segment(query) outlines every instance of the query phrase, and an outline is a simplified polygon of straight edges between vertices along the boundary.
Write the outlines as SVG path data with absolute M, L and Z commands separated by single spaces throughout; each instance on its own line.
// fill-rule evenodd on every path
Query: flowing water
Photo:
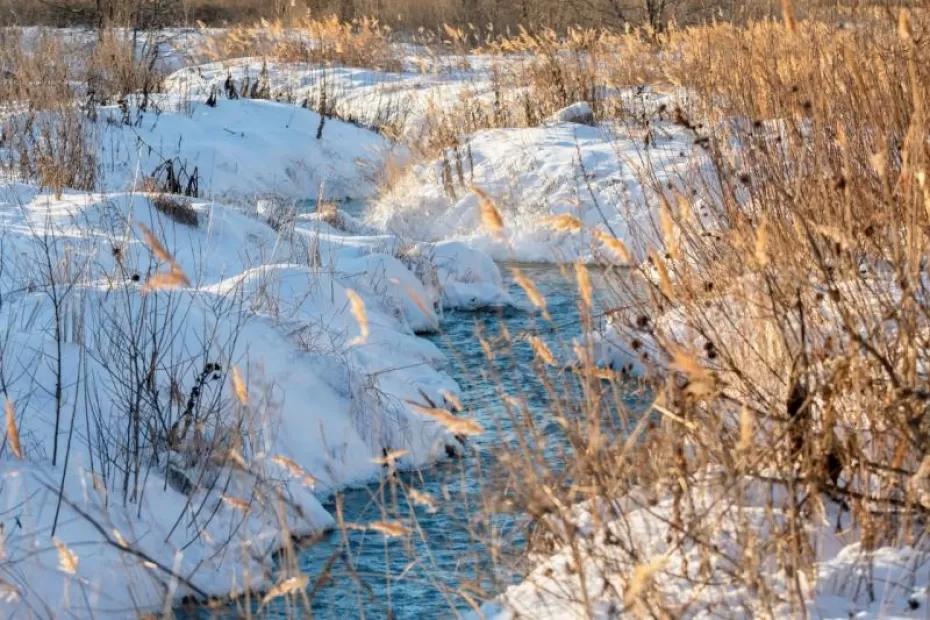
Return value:
M 442 333 L 432 338 L 450 360 L 448 370 L 461 385 L 464 408 L 489 431 L 471 442 L 465 458 L 447 461 L 419 472 L 401 474 L 400 479 L 343 492 L 341 500 L 346 522 L 366 523 L 386 518 L 409 519 L 410 507 L 404 500 L 403 488 L 408 485 L 437 499 L 441 507 L 435 512 L 416 506 L 417 531 L 408 539 L 387 539 L 374 532 L 350 531 L 346 540 L 341 532 L 333 532 L 324 541 L 307 548 L 301 555 L 301 569 L 314 576 L 335 556 L 346 554 L 333 564 L 336 575 L 330 586 L 317 591 L 312 602 L 314 615 L 326 618 L 355 618 L 364 615 L 373 618 L 435 618 L 452 616 L 451 607 L 466 613 L 469 603 L 454 592 L 465 582 L 480 583 L 484 590 L 494 592 L 514 578 L 492 564 L 488 540 L 490 534 L 512 553 L 518 552 L 524 542 L 517 518 L 502 514 L 488 521 L 474 519 L 480 509 L 486 483 L 493 470 L 493 452 L 512 435 L 510 421 L 501 404 L 499 390 L 525 398 L 547 432 L 559 434 L 555 422 L 546 422 L 546 395 L 534 370 L 532 349 L 520 335 L 537 331 L 538 317 L 532 312 L 512 308 L 481 313 L 449 313 L 443 318 Z M 553 351 L 558 343 L 580 333 L 573 284 L 556 267 L 522 267 L 546 297 L 549 311 L 560 330 L 551 333 Z M 501 337 L 505 328 L 516 345 L 491 367 L 477 339 L 477 332 L 492 343 Z M 512 296 L 529 306 L 521 289 L 510 281 Z M 347 570 L 347 562 L 354 567 L 356 580 Z M 326 508 L 336 511 L 335 501 Z M 392 490 L 401 498 L 395 503 Z
M 471 442 L 466 458 L 447 461 L 418 472 L 407 472 L 366 487 L 347 490 L 326 506 L 335 514 L 338 504 L 346 523 L 367 523 L 387 518 L 410 522 L 411 512 L 415 512 L 414 534 L 408 538 L 386 538 L 372 531 L 336 531 L 300 552 L 300 568 L 311 577 L 312 613 L 320 618 L 393 618 L 402 619 L 454 617 L 453 609 L 465 614 L 470 608 L 467 600 L 456 593 L 464 583 L 478 583 L 485 592 L 497 592 L 517 577 L 500 568 L 508 562 L 493 563 L 488 539 L 496 540 L 505 553 L 517 554 L 524 543 L 520 518 L 503 514 L 486 519 L 476 519 L 493 466 L 494 452 L 510 440 L 513 430 L 500 400 L 500 391 L 525 398 L 544 435 L 561 436 L 559 427 L 548 418 L 547 397 L 534 368 L 534 353 L 523 335 L 540 334 L 556 352 L 581 333 L 573 278 L 554 266 L 522 266 L 521 270 L 532 279 L 546 298 L 552 321 L 543 323 L 534 312 L 513 308 L 477 313 L 451 312 L 444 317 L 441 334 L 431 337 L 450 359 L 448 370 L 461 385 L 464 408 L 490 431 Z M 490 343 L 505 337 L 514 346 L 490 365 L 477 336 L 478 332 Z M 412 487 L 437 499 L 441 506 L 435 513 L 419 506 L 411 509 L 404 488 Z M 524 292 L 507 276 L 512 295 L 525 308 L 530 307 Z M 314 587 L 314 578 L 329 569 L 333 576 L 326 586 Z M 556 449 L 547 450 L 551 465 L 558 467 Z M 277 611 L 284 617 L 289 610 L 282 608 Z
M 469 611 L 469 602 L 457 592 L 468 582 L 493 595 L 518 577 L 500 567 L 508 565 L 506 554 L 516 555 L 525 543 L 521 518 L 501 513 L 479 519 L 487 484 L 494 471 L 494 454 L 511 441 L 514 431 L 500 399 L 501 391 L 524 399 L 544 436 L 560 437 L 560 428 L 548 417 L 546 393 L 534 368 L 534 354 L 525 336 L 538 333 L 554 351 L 561 351 L 581 332 L 573 277 L 556 266 L 519 266 L 535 283 L 545 297 L 552 321 L 543 321 L 531 308 L 522 289 L 509 276 L 509 268 L 501 266 L 518 307 L 481 312 L 449 312 L 442 318 L 441 333 L 430 337 L 450 360 L 447 370 L 461 385 L 464 409 L 488 430 L 469 444 L 464 457 L 447 460 L 419 471 L 387 475 L 378 483 L 343 491 L 324 505 L 333 514 L 340 513 L 345 523 L 363 524 L 381 520 L 396 520 L 416 524 L 410 537 L 387 538 L 377 532 L 342 528 L 328 533 L 299 552 L 299 568 L 310 577 L 311 613 L 320 618 L 389 618 L 406 619 L 450 617 Z M 301 617 L 309 614 L 288 598 L 279 598 L 260 611 L 273 617 Z M 509 352 L 489 363 L 477 335 L 490 342 L 510 342 Z M 434 512 L 409 500 L 409 487 L 435 498 L 440 507 Z M 551 445 L 545 451 L 552 467 L 559 467 L 557 452 Z M 242 614 L 239 608 L 218 615 L 234 617 Z M 492 552 L 488 540 L 496 541 L 497 557 Z M 215 610 L 205 617 L 217 617 Z

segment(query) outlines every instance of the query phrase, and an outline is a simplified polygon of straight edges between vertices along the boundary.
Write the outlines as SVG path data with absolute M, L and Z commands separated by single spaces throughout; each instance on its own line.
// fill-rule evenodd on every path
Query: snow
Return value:
M 764 539 L 773 522 L 784 518 L 785 489 L 744 479 L 741 493 L 735 493 L 731 484 L 708 477 L 704 485 L 690 493 L 688 510 L 703 516 L 698 546 L 691 537 L 682 539 L 674 526 L 677 508 L 672 497 L 652 497 L 647 493 L 575 506 L 572 511 L 574 550 L 561 535 L 551 553 L 537 554 L 535 568 L 521 581 L 481 608 L 482 617 L 500 620 L 523 618 L 613 618 L 638 611 L 627 597 L 635 568 L 655 562 L 658 568 L 651 580 L 651 591 L 656 592 L 664 610 L 678 610 L 683 618 L 794 616 L 799 612 L 787 602 L 793 580 L 777 569 L 771 556 L 755 556 L 765 577 L 765 588 L 781 600 L 771 608 L 762 606 L 760 593 L 750 590 L 740 576 L 727 568 L 733 562 L 740 566 L 748 550 L 738 532 L 747 527 Z M 808 615 L 819 618 L 914 618 L 927 616 L 930 555 L 924 545 L 885 546 L 869 551 L 862 548 L 857 531 L 848 529 L 849 513 L 830 503 L 823 521 L 810 527 L 808 533 L 816 555 L 815 574 L 800 576 Z M 709 565 L 702 562 L 703 548 L 714 548 Z M 634 549 L 641 561 L 634 564 L 624 549 Z M 705 569 L 713 569 L 713 580 L 701 576 Z M 591 607 L 582 604 L 582 592 L 586 590 Z
M 547 122 L 552 124 L 573 123 L 588 125 L 594 125 L 595 122 L 593 109 L 588 102 L 577 102 L 556 112 L 547 119 Z
M 605 258 L 590 234 L 596 229 L 622 239 L 643 259 L 645 248 L 656 241 L 654 218 L 659 199 L 648 186 L 670 184 L 679 187 L 702 186 L 705 160 L 692 131 L 663 117 L 659 112 L 685 104 L 688 93 L 639 88 L 610 90 L 631 119 L 651 119 L 594 125 L 591 104 L 580 101 L 557 112 L 539 127 L 490 129 L 459 137 L 462 144 L 429 161 L 417 161 L 402 147 L 391 152 L 395 162 L 407 163 L 403 174 L 382 193 L 366 215 L 367 225 L 413 242 L 459 241 L 500 261 L 565 262 Z M 416 149 L 435 122 L 444 122 L 449 111 L 469 106 L 493 107 L 495 99 L 494 76 L 519 71 L 520 57 L 466 56 L 455 67 L 413 50 L 404 71 L 391 72 L 362 68 L 271 62 L 256 58 L 226 60 L 180 69 L 165 80 L 168 93 L 202 102 L 215 92 L 221 97 L 227 82 L 238 89 L 261 82 L 270 98 L 319 108 L 325 92 L 327 106 L 336 117 L 379 129 Z M 475 186 L 493 197 L 507 227 L 503 238 L 480 229 Z M 553 230 L 550 218 L 565 214 L 579 218 L 585 228 L 581 233 Z M 431 66 L 416 70 L 417 63 Z
M 279 489 L 288 499 L 285 515 L 290 531 L 305 535 L 334 523 L 320 501 L 333 490 L 381 476 L 383 451 L 405 450 L 400 467 L 420 466 L 442 457 L 455 438 L 409 405 L 426 397 L 440 403 L 459 388 L 442 369 L 446 361 L 436 347 L 415 333 L 437 329 L 439 310 L 457 304 L 462 291 L 476 286 L 472 298 L 506 299 L 497 267 L 464 248 L 441 247 L 436 255 L 458 261 L 460 270 L 430 261 L 429 247 L 408 249 L 391 236 L 360 237 L 316 230 L 314 220 L 298 224 L 294 232 L 277 231 L 244 210 L 201 199 L 188 199 L 200 222 L 194 227 L 175 222 L 154 207 L 151 195 L 124 191 L 91 194 L 66 190 L 59 198 L 26 184 L 0 186 L 0 220 L 3 224 L 0 284 L 4 393 L 14 407 L 27 461 L 16 460 L 7 447 L 0 463 L 7 590 L 0 605 L 5 615 L 98 612 L 96 617 L 122 617 L 129 609 L 158 610 L 166 601 L 199 592 L 219 595 L 268 583 L 271 551 L 285 543 L 276 503 L 262 503 L 261 484 Z M 154 450 L 153 437 L 145 440 L 139 495 L 123 496 L 120 452 L 102 452 L 98 437 L 107 436 L 111 446 L 130 446 L 125 413 L 132 400 L 134 347 L 156 360 L 146 397 L 160 403 L 166 425 L 175 422 L 197 376 L 209 364 L 219 364 L 203 388 L 203 410 L 216 412 L 178 448 Z M 145 292 L 145 282 L 168 268 L 145 241 L 142 225 L 152 232 L 192 284 L 177 290 Z M 62 405 L 55 402 L 56 323 L 44 259 L 46 246 L 63 296 Z M 73 433 L 56 538 L 80 558 L 75 575 L 62 570 L 50 536 L 67 437 Z M 238 433 L 249 472 L 192 460 L 205 443 L 236 446 Z M 248 386 L 249 407 L 238 407 L 230 373 L 235 366 Z M 178 486 L 176 474 L 191 482 L 205 475 L 219 484 L 196 487 L 189 497 Z M 282 456 L 316 479 L 312 488 L 277 463 Z M 351 313 L 350 289 L 364 301 L 367 331 Z M 161 335 L 158 348 L 147 338 L 128 346 L 138 326 Z M 57 466 L 52 466 L 56 410 L 61 414 Z M 153 422 L 161 418 L 147 400 L 142 414 Z M 138 556 L 119 550 L 122 539 Z
M 384 452 L 403 451 L 399 467 L 418 467 L 444 457 L 459 441 L 410 403 L 447 401 L 459 388 L 443 370 L 446 360 L 435 346 L 417 335 L 437 330 L 443 310 L 512 304 L 497 266 L 486 255 L 456 242 L 422 243 L 384 233 L 338 209 L 304 213 L 307 204 L 370 197 L 391 143 L 371 130 L 328 118 L 320 140 L 315 139 L 321 116 L 305 108 L 275 101 L 219 98 L 216 107 L 172 93 L 153 97 L 149 109 L 101 107 L 86 136 L 96 145 L 98 192 L 64 191 L 58 196 L 30 185 L 5 181 L 0 187 L 0 312 L 3 394 L 12 405 L 26 460 L 18 460 L 7 446 L 0 456 L 4 514 L 3 614 L 123 616 L 131 610 L 154 611 L 187 595 L 220 595 L 269 585 L 271 552 L 286 543 L 289 533 L 305 535 L 334 524 L 320 501 L 336 489 L 380 478 Z M 169 198 L 197 216 L 193 226 L 173 220 L 146 191 L 168 160 L 182 187 L 196 174 L 196 196 Z M 203 377 L 193 430 L 171 444 L 199 378 Z M 175 269 L 189 280 L 176 290 L 146 291 L 147 281 Z M 145 426 L 141 448 L 126 423 L 128 411 L 137 411 Z M 77 566 L 63 567 L 58 543 L 78 556 Z M 54 397 L 59 358 L 63 369 L 61 399 Z M 247 404 L 241 403 L 234 375 L 247 385 Z M 204 454 L 239 454 L 218 464 Z M 148 230 L 171 258 L 153 249 Z M 362 321 L 353 305 L 353 295 L 362 301 Z M 270 502 L 269 488 L 287 501 Z M 141 376 L 140 358 L 152 367 Z M 59 485 L 64 499 L 56 518 Z
M 122 122 L 123 112 L 107 107 L 99 117 L 99 156 L 104 189 L 111 191 L 125 190 L 151 176 L 166 161 L 171 160 L 176 174 L 187 173 L 180 183 L 186 185 L 186 175 L 198 174 L 200 195 L 217 200 L 255 205 L 259 198 L 281 198 L 297 201 L 317 198 L 336 199 L 364 198 L 373 193 L 375 176 L 381 166 L 381 159 L 391 147 L 386 140 L 369 131 L 335 120 L 326 122 L 322 140 L 315 139 L 321 117 L 314 112 L 288 104 L 259 100 L 219 100 L 216 107 L 184 101 L 176 96 L 155 99 L 158 112 L 131 113 L 130 125 Z
M 223 93 L 227 80 L 240 92 L 245 84 L 252 84 L 263 78 L 272 99 L 301 103 L 306 102 L 318 110 L 324 93 L 327 107 L 338 117 L 372 128 L 389 128 L 397 134 L 414 140 L 428 129 L 431 113 L 439 109 L 449 108 L 466 101 L 493 100 L 488 63 L 474 58 L 466 59 L 466 64 L 473 64 L 478 68 L 420 67 L 409 66 L 402 72 L 391 72 L 365 68 L 296 63 L 273 62 L 258 58 L 243 58 L 219 61 L 180 69 L 166 78 L 165 87 L 168 92 L 203 101 L 213 92 Z M 408 60 L 408 65 L 436 60 L 419 54 Z
M 599 229 L 623 240 L 641 256 L 656 236 L 654 215 L 659 201 L 643 185 L 643 177 L 654 177 L 661 181 L 678 181 L 696 173 L 693 139 L 678 128 L 671 127 L 645 147 L 642 137 L 624 128 L 607 126 L 589 127 L 571 122 L 531 128 L 484 130 L 471 135 L 461 147 L 442 158 L 414 166 L 372 205 L 368 222 L 400 236 L 428 241 L 457 240 L 501 260 L 533 262 L 569 262 L 591 258 L 596 247 L 592 242 L 591 231 Z M 503 236 L 487 230 L 481 225 L 475 186 L 491 196 L 504 222 Z M 582 221 L 582 231 L 564 230 L 553 226 L 551 217 L 567 214 Z
M 123 617 L 136 611 L 156 611 L 189 594 L 224 594 L 269 585 L 268 557 L 294 534 L 309 534 L 334 524 L 322 501 L 333 490 L 379 478 L 383 453 L 403 449 L 402 468 L 435 462 L 458 440 L 410 404 L 425 399 L 440 403 L 458 391 L 439 349 L 418 335 L 439 330 L 444 311 L 512 305 L 496 261 L 556 263 L 604 259 L 593 233 L 600 231 L 623 240 L 639 260 L 658 239 L 655 220 L 659 199 L 643 180 L 674 187 L 701 186 L 704 157 L 690 130 L 655 116 L 655 109 L 673 99 L 651 92 L 617 91 L 616 96 L 654 120 L 594 124 L 592 106 L 581 101 L 551 115 L 541 127 L 488 129 L 461 137 L 461 145 L 427 161 L 414 162 L 382 193 L 379 176 L 389 159 L 411 155 L 386 134 L 413 144 L 426 133 L 436 110 L 494 98 L 490 76 L 505 59 L 468 57 L 463 65 L 418 69 L 415 49 L 400 72 L 276 63 L 250 57 L 183 68 L 188 52 L 206 33 L 173 30 L 161 40 L 163 68 L 176 69 L 148 111 L 102 107 L 90 132 L 100 164 L 97 193 L 66 191 L 60 196 L 6 179 L 0 189 L 0 388 L 14 411 L 26 458 L 17 460 L 8 444 L 0 452 L 0 547 L 0 614 L 10 615 Z M 700 564 L 699 548 L 669 545 L 672 499 L 627 496 L 574 507 L 584 566 L 569 570 L 576 558 L 564 539 L 536 558 L 536 569 L 481 610 L 490 618 L 588 618 L 578 599 L 583 582 L 606 585 L 592 594 L 595 617 L 614 617 L 633 567 L 607 543 L 607 531 L 650 556 L 666 558 L 655 585 L 668 603 L 725 615 L 761 613 L 745 586 L 723 573 L 717 585 L 695 592 L 688 579 Z M 930 555 L 918 544 L 862 550 L 854 532 L 834 532 L 835 507 L 811 534 L 817 553 L 816 574 L 804 584 L 808 608 L 818 618 L 926 616 Z M 762 529 L 780 509 L 767 504 L 773 492 L 748 484 L 744 503 L 726 513 L 712 479 L 696 501 L 722 554 L 738 554 L 733 513 Z M 175 198 L 197 213 L 197 226 L 181 225 L 156 208 L 145 182 L 169 161 L 184 185 L 196 169 L 197 197 Z M 589 335 L 597 364 L 641 375 L 645 367 L 608 321 L 603 332 Z M 164 430 L 176 421 L 201 372 L 203 421 L 192 434 L 169 448 Z M 138 494 L 124 493 L 132 445 L 126 419 L 135 406 L 153 425 L 145 430 Z M 190 282 L 177 290 L 148 292 L 145 283 L 169 267 L 144 237 L 150 229 Z M 488 231 L 480 222 L 478 191 L 491 197 L 503 220 L 503 232 Z M 373 198 L 371 208 L 360 217 L 328 206 L 307 214 L 308 204 Z M 259 80 L 268 100 L 223 97 L 226 80 L 238 90 Z M 246 460 L 245 469 L 203 460 L 204 444 Z M 61 331 L 62 395 L 56 400 L 57 331 Z M 323 92 L 337 118 L 323 120 L 315 111 Z M 568 215 L 580 221 L 580 231 L 554 225 L 552 217 Z M 63 566 L 57 541 L 78 556 L 77 567 Z M 784 593 L 786 576 L 772 572 L 770 586 Z M 248 392 L 243 403 L 233 374 L 241 373 Z M 362 322 L 352 304 L 356 294 L 365 308 Z M 140 374 L 138 359 L 152 360 L 150 372 Z M 52 302 L 55 294 L 64 295 L 59 317 Z M 67 34 L 81 45 L 87 32 Z M 59 485 L 65 498 L 56 517 Z M 266 500 L 277 492 L 284 506 Z

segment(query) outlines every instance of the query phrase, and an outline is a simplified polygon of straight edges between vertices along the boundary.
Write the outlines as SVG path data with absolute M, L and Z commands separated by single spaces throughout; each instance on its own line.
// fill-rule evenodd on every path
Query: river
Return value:
M 563 351 L 569 342 L 581 333 L 574 277 L 557 266 L 519 265 L 545 297 L 552 321 L 543 321 L 510 274 L 510 265 L 500 266 L 518 307 L 474 312 L 446 312 L 439 333 L 428 337 L 448 356 L 448 371 L 461 385 L 464 409 L 485 427 L 486 433 L 470 441 L 464 457 L 446 460 L 422 470 L 398 473 L 366 486 L 345 489 L 324 505 L 333 515 L 340 511 L 345 523 L 364 524 L 388 519 L 414 524 L 411 536 L 392 538 L 361 529 L 337 529 L 299 550 L 298 566 L 310 579 L 310 614 L 320 618 L 377 618 L 416 619 L 454 617 L 472 609 L 462 589 L 475 601 L 498 592 L 519 577 L 512 568 L 525 542 L 521 517 L 486 509 L 487 487 L 494 475 L 495 454 L 512 439 L 512 424 L 502 404 L 501 391 L 525 399 L 534 418 L 546 434 L 561 436 L 559 427 L 547 417 L 547 397 L 533 364 L 534 354 L 525 336 L 533 333 L 543 338 L 554 352 Z M 288 618 L 309 616 L 299 600 L 279 598 L 257 612 L 262 616 Z M 480 345 L 479 332 L 487 342 L 512 343 L 508 353 L 497 355 L 490 363 Z M 225 618 L 242 617 L 241 603 L 223 609 L 197 612 L 199 618 Z M 408 487 L 435 498 L 437 511 L 409 502 Z M 548 449 L 547 459 L 557 459 L 557 450 Z

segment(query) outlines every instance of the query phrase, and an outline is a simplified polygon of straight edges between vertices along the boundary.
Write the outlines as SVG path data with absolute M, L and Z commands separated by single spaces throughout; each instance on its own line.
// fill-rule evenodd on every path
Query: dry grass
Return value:
M 13 29 L 0 32 L 0 65 L 4 69 L 0 81 L 0 117 L 6 169 L 23 180 L 33 181 L 60 194 L 64 188 L 94 190 L 97 183 L 98 166 L 94 132 L 97 106 L 119 103 L 124 107 L 124 121 L 129 122 L 130 108 L 144 110 L 148 107 L 150 95 L 160 90 L 161 77 L 150 55 L 154 53 L 154 35 L 140 35 L 138 43 L 147 42 L 139 53 L 133 52 L 133 41 L 122 31 L 103 29 L 95 41 L 65 38 L 48 29 L 35 34 Z
M 582 350 L 576 373 L 582 396 L 569 396 L 550 378 L 552 415 L 560 419 L 570 445 L 566 469 L 543 469 L 535 449 L 505 455 L 511 502 L 532 516 L 537 550 L 562 549 L 630 587 L 611 596 L 620 608 L 671 618 L 683 611 L 660 584 L 677 580 L 696 596 L 687 613 L 701 610 L 701 593 L 718 586 L 741 590 L 743 613 L 803 615 L 816 575 L 815 537 L 831 518 L 866 552 L 883 545 L 921 544 L 928 512 L 926 449 L 930 424 L 927 407 L 927 345 L 930 311 L 926 288 L 930 214 L 927 94 L 929 49 L 924 36 L 930 26 L 924 13 L 876 11 L 859 14 L 854 27 L 790 18 L 740 27 L 727 24 L 669 31 L 659 37 L 655 66 L 669 83 L 697 93 L 696 123 L 683 118 L 698 139 L 706 135 L 709 164 L 704 185 L 682 188 L 655 185 L 665 204 L 656 210 L 655 227 L 662 241 L 643 265 L 627 271 L 604 266 L 615 305 L 614 325 L 650 368 L 654 420 L 631 416 L 618 394 L 627 389 L 622 378 L 607 381 Z M 572 505 L 603 506 L 598 527 L 624 532 L 631 514 L 649 513 L 668 525 L 671 555 L 687 558 L 683 575 L 681 563 L 653 562 L 650 539 L 619 533 L 613 546 L 591 547 L 576 535 Z M 582 584 L 566 595 L 588 610 L 602 586 Z M 766 489 L 755 519 L 746 503 L 760 487 Z M 735 547 L 716 544 L 724 538 L 743 542 Z M 656 502 L 672 497 L 670 513 Z
M 176 222 L 191 227 L 197 227 L 199 224 L 199 217 L 197 212 L 188 201 L 179 198 L 175 196 L 159 194 L 152 197 L 152 204 L 154 208 Z
M 708 150 L 702 185 L 670 188 L 644 178 L 662 198 L 654 223 L 662 242 L 641 265 L 620 239 L 598 239 L 626 265 L 602 265 L 613 304 L 612 323 L 651 371 L 644 382 L 654 400 L 649 416 L 628 410 L 628 378 L 596 366 L 583 347 L 569 373 L 555 372 L 553 351 L 531 336 L 550 411 L 564 433 L 565 447 L 558 468 L 540 455 L 548 438 L 532 419 L 527 403 L 501 389 L 519 441 L 500 457 L 505 493 L 487 501 L 531 517 L 534 552 L 568 547 L 576 558 L 631 586 L 615 595 L 618 605 L 639 613 L 672 618 L 683 612 L 660 591 L 664 579 L 685 580 L 696 593 L 722 581 L 750 593 L 741 603 L 748 613 L 802 612 L 810 593 L 799 576 L 814 577 L 816 556 L 810 533 L 835 514 L 865 550 L 920 541 L 930 508 L 926 446 L 930 444 L 927 379 L 930 309 L 927 296 L 930 207 L 927 88 L 930 62 L 927 14 L 877 10 L 836 12 L 818 21 L 789 13 L 784 20 L 620 32 L 586 29 L 525 31 L 485 43 L 481 52 L 522 58 L 497 75 L 497 104 L 472 103 L 434 113 L 424 152 L 458 148 L 463 133 L 486 127 L 533 126 L 560 107 L 582 99 L 592 103 L 598 120 L 638 120 L 607 94 L 613 89 L 644 83 L 688 90 L 696 104 L 687 110 L 657 112 L 687 128 Z M 372 21 L 341 22 L 333 19 L 241 27 L 216 40 L 216 55 L 260 55 L 292 62 L 396 68 L 399 61 L 389 30 Z M 572 508 L 580 503 L 603 506 L 602 523 L 621 523 L 635 510 L 650 511 L 660 498 L 672 498 L 673 510 L 665 514 L 673 549 L 689 551 L 697 569 L 680 574 L 650 551 L 647 540 L 620 536 L 608 554 L 578 537 Z M 65 137 L 50 134 L 16 150 L 24 175 L 55 187 L 91 187 L 78 130 L 60 121 Z M 15 80 L 3 80 L 4 100 L 68 115 L 74 100 L 53 91 L 68 75 L 53 47 L 13 59 Z M 745 519 L 745 500 L 759 484 L 770 490 L 760 522 Z M 582 321 L 594 329 L 590 274 L 578 268 Z M 481 430 L 442 407 L 429 407 L 426 413 L 464 434 Z M 399 523 L 389 514 L 371 527 L 390 537 L 409 537 L 417 524 Z M 111 92 L 145 88 L 146 78 L 115 69 Z M 347 300 L 364 342 L 369 326 L 363 302 L 351 291 Z M 547 310 L 546 300 L 526 274 L 515 277 L 537 308 Z M 493 204 L 483 199 L 483 224 L 495 232 L 503 225 Z M 306 586 L 304 578 L 290 576 L 268 594 L 283 595 Z M 738 549 L 711 544 L 726 526 Z M 466 51 L 469 35 L 451 28 L 446 37 Z M 593 604 L 583 587 L 570 595 L 589 608 Z M 500 356 L 506 341 L 486 344 L 489 357 Z M 577 228 L 577 222 L 558 221 L 553 226 Z
M 235 27 L 224 31 L 211 39 L 207 45 L 206 55 L 218 59 L 225 59 L 247 56 L 256 56 L 286 62 L 325 66 L 340 65 L 394 71 L 401 69 L 399 53 L 391 41 L 391 31 L 370 18 L 361 18 L 351 21 L 341 21 L 336 16 L 319 19 L 307 17 L 286 22 L 279 20 L 269 21 L 264 19 L 254 24 Z

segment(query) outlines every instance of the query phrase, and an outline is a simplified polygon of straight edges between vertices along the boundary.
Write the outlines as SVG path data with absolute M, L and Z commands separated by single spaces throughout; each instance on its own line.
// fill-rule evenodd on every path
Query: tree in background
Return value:
M 262 18 L 303 17 L 308 11 L 316 17 L 335 15 L 345 22 L 362 17 L 373 17 L 397 30 L 415 31 L 420 28 L 435 30 L 446 24 L 484 29 L 490 26 L 498 32 L 524 27 L 531 29 L 545 27 L 563 30 L 571 26 L 623 28 L 627 25 L 648 25 L 660 31 L 670 22 L 690 23 L 711 18 L 740 20 L 748 16 L 771 15 L 779 10 L 780 0 L 758 0 L 748 3 L 738 0 L 0 0 L 0 24 L 28 24 L 101 26 L 106 24 L 147 28 L 169 25 L 195 25 L 199 22 L 215 25 L 250 22 Z M 836 4 L 837 0 L 796 0 L 799 9 L 807 5 Z

